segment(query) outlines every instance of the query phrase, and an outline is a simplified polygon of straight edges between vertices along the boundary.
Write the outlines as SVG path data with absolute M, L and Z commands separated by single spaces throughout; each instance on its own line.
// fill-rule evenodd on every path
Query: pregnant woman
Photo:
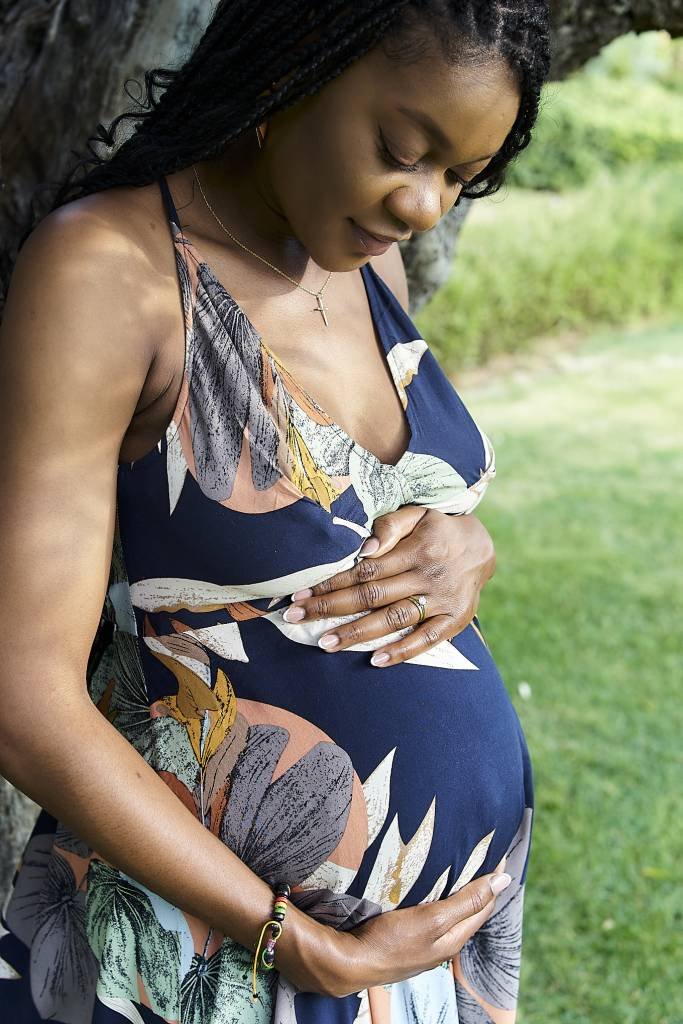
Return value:
M 80 164 L 22 246 L 9 290 L 1 350 L 3 466 L 0 770 L 43 808 L 15 873 L 0 928 L 1 1024 L 233 1024 L 512 1024 L 516 1015 L 523 897 L 532 813 L 532 778 L 524 737 L 476 617 L 480 590 L 493 571 L 492 542 L 472 512 L 495 473 L 494 453 L 410 319 L 398 241 L 434 227 L 462 196 L 488 195 L 500 186 L 507 163 L 528 143 L 549 62 L 546 4 L 524 0 L 330 3 L 235 0 L 219 3 L 203 39 L 183 66 L 147 75 L 151 101 L 123 143 Z

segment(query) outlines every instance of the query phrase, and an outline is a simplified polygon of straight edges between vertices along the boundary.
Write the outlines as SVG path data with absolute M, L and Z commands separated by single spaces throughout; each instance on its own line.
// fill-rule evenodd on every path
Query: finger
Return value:
M 384 668 L 407 661 L 444 641 L 449 640 L 464 629 L 450 614 L 430 615 L 422 623 L 396 641 L 386 646 L 378 647 L 372 655 L 372 664 Z M 388 655 L 387 659 L 378 660 L 384 654 Z M 419 612 L 415 620 L 419 620 Z
M 454 956 L 462 947 L 482 926 L 494 912 L 497 896 L 511 884 L 512 879 L 510 874 L 493 872 L 473 881 L 457 893 L 441 901 L 451 915 L 451 922 L 442 932 L 435 944 L 435 953 L 440 956 L 443 952 L 444 959 Z
M 333 591 L 337 591 L 381 578 L 391 577 L 414 568 L 415 564 L 408 548 L 404 547 L 399 547 L 380 558 L 363 558 L 349 569 L 343 571 L 316 585 L 308 590 L 307 597 L 327 594 Z M 305 598 L 296 598 L 297 603 Z
M 419 619 L 419 611 L 413 601 L 406 599 L 392 603 L 374 612 L 370 612 L 355 619 L 348 623 L 335 627 L 333 631 L 324 634 L 318 642 L 323 649 L 336 652 L 343 649 L 383 638 L 398 631 L 415 625 Z M 339 641 L 335 644 L 330 643 L 329 637 L 337 637 Z
M 392 512 L 376 518 L 373 523 L 373 536 L 379 540 L 379 546 L 373 551 L 368 553 L 369 557 L 377 557 L 386 553 L 394 547 L 404 537 L 410 534 L 418 523 L 430 509 L 421 506 L 411 505 L 404 505 Z
M 284 614 L 285 620 L 289 622 L 300 622 L 355 614 L 386 606 L 403 599 L 415 592 L 420 580 L 415 573 L 403 573 L 395 576 L 373 580 L 345 589 L 300 600 L 291 604 Z

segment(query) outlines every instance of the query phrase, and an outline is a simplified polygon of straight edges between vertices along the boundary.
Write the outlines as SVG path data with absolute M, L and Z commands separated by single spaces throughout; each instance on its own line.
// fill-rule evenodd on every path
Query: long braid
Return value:
M 501 186 L 506 166 L 529 142 L 538 111 L 541 88 L 550 68 L 548 10 L 546 0 L 367 0 L 362 5 L 339 0 L 220 0 L 210 23 L 188 59 L 179 68 L 161 67 L 146 71 L 138 109 L 121 112 L 106 128 L 102 123 L 86 143 L 89 154 L 78 161 L 58 189 L 51 209 L 76 198 L 114 186 L 143 186 L 162 176 L 221 154 L 232 141 L 276 113 L 312 95 L 380 41 L 399 35 L 409 20 L 433 30 L 450 55 L 493 52 L 503 58 L 517 78 L 521 95 L 518 117 L 499 154 L 462 194 L 472 198 L 493 193 Z M 117 130 L 124 121 L 135 123 L 131 136 L 118 145 Z M 104 146 L 114 151 L 103 157 L 96 147 Z

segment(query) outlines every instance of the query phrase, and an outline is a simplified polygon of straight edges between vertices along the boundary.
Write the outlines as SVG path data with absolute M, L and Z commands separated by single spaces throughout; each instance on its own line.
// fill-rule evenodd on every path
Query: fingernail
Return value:
M 373 654 L 370 660 L 372 665 L 377 666 L 385 663 L 390 660 L 389 654 L 385 653 L 379 654 Z
M 283 615 L 284 620 L 291 623 L 299 621 L 305 617 L 305 609 L 299 606 L 290 606 L 286 610 Z
M 378 538 L 371 536 L 364 543 L 361 547 L 359 553 L 364 554 L 372 554 L 379 548 L 380 542 Z
M 497 896 L 509 886 L 512 880 L 511 876 L 507 873 L 503 873 L 498 875 L 493 876 L 490 882 L 492 892 Z
M 311 596 L 313 592 L 311 588 L 307 588 L 298 591 L 291 595 L 291 600 L 294 601 L 307 598 Z
M 334 634 L 327 634 L 319 639 L 318 643 L 321 648 L 330 649 L 336 647 L 340 642 L 339 637 Z

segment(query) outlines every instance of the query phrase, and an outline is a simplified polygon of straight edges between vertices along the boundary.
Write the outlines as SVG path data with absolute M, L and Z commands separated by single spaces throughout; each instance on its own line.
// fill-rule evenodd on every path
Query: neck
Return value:
M 256 147 L 256 135 L 253 140 L 240 140 L 219 157 L 212 160 L 199 162 L 195 166 L 205 194 L 217 216 L 241 242 L 292 276 L 301 275 L 311 262 L 309 254 L 294 234 L 280 206 L 268 173 L 267 162 Z M 201 221 L 207 225 L 206 235 L 222 244 L 229 240 L 208 209 L 198 189 L 194 198 L 204 207 L 205 216 Z

